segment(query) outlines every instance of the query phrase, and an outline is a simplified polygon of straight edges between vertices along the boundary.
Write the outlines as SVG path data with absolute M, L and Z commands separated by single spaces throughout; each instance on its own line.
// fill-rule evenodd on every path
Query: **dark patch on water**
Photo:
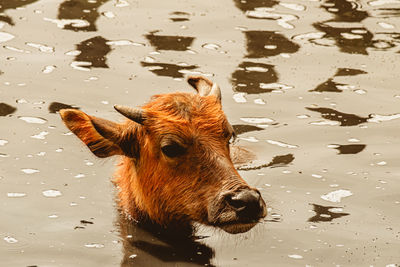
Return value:
M 237 170 L 247 171 L 252 170 L 256 170 L 269 167 L 271 168 L 282 167 L 286 166 L 292 162 L 296 158 L 292 155 L 294 154 L 286 154 L 288 155 L 283 155 L 275 156 L 272 160 L 272 161 L 266 164 L 264 164 L 256 166 L 252 166 L 253 164 L 257 162 L 252 162 L 251 164 L 247 164 L 237 167 Z
M 361 117 L 354 114 L 343 113 L 330 108 L 315 108 L 307 107 L 308 110 L 321 113 L 321 115 L 324 119 L 328 119 L 328 120 L 340 122 L 340 126 L 353 126 L 361 124 L 367 122 L 368 117 Z
M 353 76 L 362 74 L 366 74 L 368 73 L 362 70 L 357 69 L 343 68 L 339 68 L 336 73 L 335 76 Z
M 355 1 L 337 0 L 329 0 L 324 2 L 321 6 L 328 12 L 335 15 L 334 19 L 329 21 L 352 22 L 360 22 L 369 16 L 368 12 L 360 10 L 361 6 L 360 2 Z
M 236 125 L 232 125 L 233 128 L 236 135 L 238 135 L 249 132 L 254 131 L 260 131 L 265 129 L 257 126 L 242 124 L 238 124 Z
M 37 1 L 39 0 L 0 0 L 0 21 L 2 21 L 7 23 L 10 25 L 14 25 L 13 19 L 10 17 L 4 14 L 5 11 L 9 9 L 14 9 L 28 5 Z
M 75 61 L 79 61 L 90 62 L 92 66 L 87 66 L 88 69 L 93 67 L 100 68 L 108 68 L 108 65 L 106 63 L 106 55 L 111 51 L 111 47 L 105 43 L 109 41 L 101 36 L 98 36 L 91 38 L 82 42 L 76 46 L 77 51 L 78 50 L 82 52 L 75 57 Z
M 337 88 L 337 86 L 343 86 L 344 84 L 334 82 L 332 78 L 331 78 L 326 81 L 318 85 L 315 89 L 309 90 L 311 92 L 342 92 L 343 90 Z
M 176 36 L 156 35 L 153 33 L 151 33 L 144 36 L 149 40 L 149 41 L 151 45 L 152 46 L 157 50 L 165 50 L 184 51 L 188 50 L 190 47 L 195 38 L 193 37 Z
M 316 215 L 308 219 L 308 222 L 329 222 L 333 220 L 344 216 L 348 216 L 349 214 L 350 213 L 334 212 L 330 211 L 330 209 L 339 208 L 341 209 L 341 207 L 325 206 L 314 204 L 310 204 L 313 205 L 313 209 L 316 214 Z
M 347 145 L 336 145 L 338 146 L 334 148 L 338 150 L 338 154 L 355 154 L 359 153 L 365 149 L 366 145 L 364 144 L 349 144 Z
M 279 1 L 273 0 L 234 0 L 235 6 L 239 9 L 244 12 L 253 10 L 256 8 L 262 7 L 266 7 L 270 8 L 279 3 Z
M 68 24 L 64 26 L 64 29 L 76 31 L 97 31 L 97 28 L 95 24 L 96 21 L 100 15 L 98 11 L 99 7 L 110 0 L 98 0 L 94 1 L 82 0 L 67 0 L 60 4 L 58 12 L 58 19 L 83 20 L 89 24 L 87 26 L 79 27 L 73 26 L 73 24 Z
M 282 53 L 294 53 L 298 51 L 300 47 L 298 44 L 294 43 L 288 39 L 284 35 L 271 31 L 247 31 L 245 32 L 247 51 L 246 58 L 263 58 L 278 55 Z
M 231 82 L 233 86 L 233 90 L 236 92 L 245 92 L 251 94 L 267 93 L 273 91 L 273 89 L 262 89 L 260 86 L 261 83 L 265 83 L 265 84 L 277 82 L 278 80 L 278 75 L 275 70 L 273 65 L 266 64 L 260 63 L 246 62 L 242 62 L 232 74 Z
M 9 115 L 13 113 L 18 109 L 14 107 L 5 103 L 0 103 L 0 116 L 5 116 Z
M 141 66 L 146 67 L 147 67 L 149 71 L 150 71 L 158 76 L 163 76 L 175 78 L 184 78 L 185 75 L 184 70 L 192 70 L 198 67 L 195 65 L 181 65 L 165 63 L 157 63 L 141 62 Z
M 364 27 L 354 27 L 350 28 L 334 27 L 327 24 L 321 23 L 314 23 L 314 27 L 320 31 L 327 33 L 322 39 L 333 39 L 339 48 L 341 52 L 353 54 L 359 54 L 368 55 L 367 48 L 369 47 L 373 47 L 373 34 Z
M 56 113 L 62 109 L 80 109 L 80 108 L 75 106 L 66 104 L 59 102 L 53 102 L 49 105 L 48 109 L 50 113 Z
M 85 220 L 80 220 L 80 223 L 84 225 L 91 224 L 95 224 L 91 221 Z
M 179 22 L 188 21 L 189 19 L 190 14 L 186 12 L 177 11 L 175 12 L 170 13 L 171 17 L 170 18 L 171 21 L 175 22 Z

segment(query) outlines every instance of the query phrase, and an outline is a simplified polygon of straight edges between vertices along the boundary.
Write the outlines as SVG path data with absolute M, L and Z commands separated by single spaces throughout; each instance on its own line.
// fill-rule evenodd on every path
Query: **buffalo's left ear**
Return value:
M 189 76 L 187 80 L 190 85 L 202 96 L 206 96 L 213 95 L 217 98 L 220 103 L 221 100 L 221 92 L 220 88 L 217 83 L 214 83 L 210 80 L 202 76 Z
M 120 124 L 107 120 L 88 115 L 81 111 L 73 109 L 64 109 L 60 110 L 60 114 L 65 124 L 75 135 L 81 139 L 96 156 L 103 158 L 115 155 L 120 155 L 125 154 L 120 146 L 122 129 Z

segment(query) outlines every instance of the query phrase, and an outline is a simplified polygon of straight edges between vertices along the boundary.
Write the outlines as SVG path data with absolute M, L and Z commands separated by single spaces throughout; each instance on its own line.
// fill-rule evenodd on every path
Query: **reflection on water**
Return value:
M 360 22 L 368 17 L 368 12 L 360 10 L 361 6 L 359 2 L 354 1 L 338 0 L 328 0 L 321 5 L 324 9 L 330 13 L 335 15 L 335 18 L 331 21 L 354 22 Z
M 14 107 L 5 103 L 0 103 L 0 116 L 6 116 L 13 113 L 18 109 Z
M 253 10 L 256 8 L 262 7 L 266 7 L 270 8 L 279 3 L 279 1 L 273 0 L 234 0 L 235 6 L 244 12 Z
M 249 132 L 253 131 L 257 131 L 264 130 L 264 128 L 258 127 L 258 126 L 242 124 L 241 124 L 232 125 L 232 126 L 236 135 L 238 135 Z
M 347 68 L 339 68 L 336 73 L 335 76 L 353 76 L 363 74 L 367 74 L 367 72 L 363 71 L 363 70 Z
M 366 145 L 364 144 L 350 144 L 348 145 L 330 145 L 330 147 L 332 147 L 338 150 L 338 154 L 355 154 L 359 153 L 365 149 Z
M 150 62 L 146 62 L 142 61 L 140 66 L 147 67 L 149 71 L 150 71 L 158 76 L 165 76 L 175 78 L 184 78 L 185 74 L 189 71 L 194 69 L 198 67 L 196 65 L 178 64 L 162 63 Z
M 341 76 L 353 76 L 362 74 L 366 74 L 367 72 L 360 70 L 356 69 L 344 68 L 339 68 L 333 78 L 330 78 L 326 81 L 320 84 L 315 88 L 309 91 L 312 92 L 343 92 L 343 88 L 349 88 L 350 86 L 346 84 L 338 83 L 334 81 L 333 82 L 334 77 Z
M 185 229 L 168 230 L 152 225 L 147 224 L 144 226 L 140 226 L 136 223 L 125 218 L 121 215 L 118 223 L 120 227 L 120 232 L 123 244 L 123 258 L 120 266 L 177 266 L 177 262 L 183 263 L 187 266 L 213 266 L 210 261 L 214 256 L 214 251 L 209 247 L 196 241 L 197 237 L 187 237 L 182 233 L 185 233 Z
M 165 50 L 184 51 L 188 50 L 190 47 L 195 38 L 193 37 L 176 36 L 156 35 L 153 33 L 151 33 L 144 36 L 149 40 L 149 41 L 152 46 L 157 50 Z
M 62 103 L 58 102 L 53 102 L 49 105 L 48 109 L 50 113 L 55 113 L 62 109 L 80 109 L 80 108 L 75 106 Z
M 269 167 L 271 168 L 282 167 L 286 166 L 292 162 L 293 162 L 295 158 L 294 158 L 293 154 L 287 154 L 285 155 L 279 155 L 274 157 L 271 162 L 270 162 L 266 164 L 259 163 L 259 161 L 253 161 L 249 163 L 244 164 L 237 167 L 237 170 L 246 171 L 252 170 L 256 170 Z
M 82 62 L 90 62 L 89 68 L 93 67 L 102 68 L 108 68 L 108 65 L 106 63 L 106 55 L 111 51 L 111 47 L 107 44 L 108 40 L 100 36 L 97 36 L 90 39 L 84 41 L 77 45 L 76 46 L 77 51 L 78 50 L 82 52 L 79 55 L 75 56 L 75 61 Z
M 10 17 L 4 14 L 4 10 L 5 11 L 9 9 L 14 9 L 28 5 L 37 1 L 39 0 L 0 0 L 0 21 L 3 21 L 11 25 L 14 25 L 13 19 Z
M 322 117 L 329 120 L 334 121 L 340 122 L 340 126 L 352 126 L 359 125 L 359 124 L 367 122 L 368 118 L 366 117 L 361 117 L 354 114 L 343 113 L 330 108 L 315 108 L 307 107 L 306 109 L 317 112 L 321 113 Z
M 310 222 L 329 222 L 335 219 L 345 216 L 349 215 L 349 213 L 343 213 L 343 208 L 339 207 L 328 206 L 324 206 L 315 204 L 311 204 L 313 205 L 313 211 L 317 214 L 307 220 Z
M 188 21 L 189 19 L 190 14 L 186 12 L 177 11 L 175 12 L 170 13 L 171 17 L 170 18 L 171 21 L 176 22 Z
M 269 88 L 263 90 L 262 85 L 265 84 L 274 83 L 278 81 L 278 76 L 275 70 L 273 65 L 266 64 L 260 63 L 246 62 L 242 62 L 232 74 L 231 82 L 233 86 L 233 90 L 236 92 L 245 92 L 251 94 L 266 93 L 274 90 Z
M 283 35 L 272 31 L 246 31 L 245 33 L 247 49 L 247 58 L 264 58 L 278 55 L 282 53 L 294 53 L 298 51 L 300 47 L 299 45 L 293 42 L 288 39 Z
M 83 0 L 68 0 L 60 4 L 58 12 L 58 19 L 63 20 L 67 20 L 64 29 L 76 31 L 97 31 L 97 28 L 95 24 L 96 21 L 100 15 L 98 11 L 99 7 L 110 0 L 97 0 L 93 1 Z M 76 20 L 81 20 L 84 22 L 83 24 L 75 25 Z M 71 20 L 71 23 L 68 23 L 68 20 Z

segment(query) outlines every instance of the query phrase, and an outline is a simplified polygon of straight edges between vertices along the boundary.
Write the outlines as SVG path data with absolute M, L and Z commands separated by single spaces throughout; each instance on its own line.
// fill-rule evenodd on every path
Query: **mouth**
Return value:
M 243 233 L 248 231 L 255 226 L 258 222 L 259 221 L 254 221 L 256 222 L 240 223 L 241 222 L 235 223 L 229 223 L 218 225 L 217 227 L 221 228 L 223 230 L 228 233 L 233 234 Z

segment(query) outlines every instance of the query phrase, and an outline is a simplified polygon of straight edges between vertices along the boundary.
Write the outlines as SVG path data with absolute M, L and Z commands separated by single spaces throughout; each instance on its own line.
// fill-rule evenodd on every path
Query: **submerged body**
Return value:
M 150 102 L 139 109 L 116 106 L 116 110 L 128 118 L 124 123 L 120 124 L 87 115 L 78 110 L 62 110 L 60 113 L 67 126 L 99 157 L 118 155 L 122 156 L 114 181 L 119 190 L 119 202 L 122 209 L 137 221 L 151 221 L 164 227 L 189 226 L 194 222 L 218 227 L 230 233 L 238 233 L 248 231 L 262 218 L 266 216 L 266 206 L 258 190 L 250 187 L 240 176 L 234 167 L 230 155 L 229 141 L 235 135 L 222 110 L 219 87 L 203 77 L 190 77 L 188 81 L 200 94 L 176 93 L 154 96 Z

